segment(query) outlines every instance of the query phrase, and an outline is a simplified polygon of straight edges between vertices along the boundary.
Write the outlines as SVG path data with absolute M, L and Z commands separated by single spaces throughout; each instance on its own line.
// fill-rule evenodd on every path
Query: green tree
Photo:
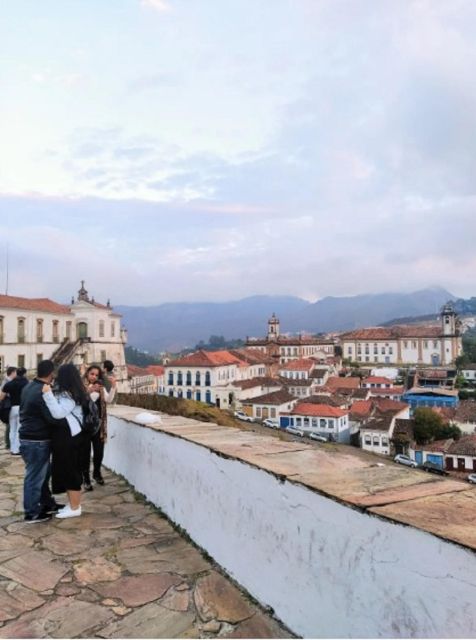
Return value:
M 418 444 L 425 444 L 437 440 L 452 438 L 457 439 L 461 436 L 461 430 L 455 425 L 449 424 L 438 414 L 430 408 L 424 407 L 420 407 L 415 410 L 414 417 L 414 435 L 415 439 Z

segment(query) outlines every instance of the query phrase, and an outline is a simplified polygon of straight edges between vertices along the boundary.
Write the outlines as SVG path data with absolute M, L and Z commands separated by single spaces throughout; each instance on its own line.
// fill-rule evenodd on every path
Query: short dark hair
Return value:
M 109 373 L 110 373 L 113 371 L 114 367 L 114 363 L 110 360 L 105 360 L 103 364 L 103 368 Z
M 6 370 L 6 375 L 9 376 L 16 371 L 17 371 L 17 368 L 13 366 L 8 366 Z
M 19 377 L 23 377 L 26 373 L 27 372 L 26 368 L 22 367 L 19 367 L 17 370 L 17 376 Z
M 50 360 L 43 360 L 38 363 L 37 370 L 37 374 L 39 378 L 49 377 L 48 376 L 53 373 L 55 367 L 54 363 Z

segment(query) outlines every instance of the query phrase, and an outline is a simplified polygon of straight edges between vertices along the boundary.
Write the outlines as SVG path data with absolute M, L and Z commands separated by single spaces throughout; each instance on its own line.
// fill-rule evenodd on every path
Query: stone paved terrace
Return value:
M 12 456 L 2 448 L 0 457 L 0 638 L 74 638 L 89 637 L 112 638 L 186 638 L 245 637 L 268 638 L 292 637 L 290 633 L 233 584 L 165 519 L 150 505 L 141 500 L 124 480 L 109 471 L 105 473 L 106 484 L 83 496 L 83 514 L 81 518 L 30 525 L 24 524 L 22 513 L 23 464 L 21 458 Z

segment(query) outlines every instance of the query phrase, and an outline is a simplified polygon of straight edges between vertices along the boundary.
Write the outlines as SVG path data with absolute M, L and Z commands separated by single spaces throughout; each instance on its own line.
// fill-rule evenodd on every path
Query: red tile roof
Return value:
M 465 455 L 473 457 L 476 457 L 476 435 L 469 435 L 462 437 L 451 445 L 448 450 L 448 453 L 454 455 Z
M 386 377 L 380 376 L 370 376 L 362 380 L 362 384 L 368 383 L 369 384 L 387 384 L 392 385 L 393 381 L 390 379 Z
M 409 405 L 405 403 L 386 398 L 376 398 L 374 402 L 377 409 L 380 413 L 397 413 L 403 410 L 408 408 Z
M 430 452 L 447 452 L 450 447 L 454 441 L 451 437 L 448 439 L 440 440 L 425 444 L 422 445 L 414 444 L 412 448 L 423 451 Z
M 163 376 L 165 372 L 165 368 L 163 366 L 157 365 L 150 365 L 146 367 L 147 371 L 157 377 Z
M 432 339 L 441 337 L 442 331 L 440 326 L 434 326 L 409 325 L 407 326 L 396 326 L 387 328 L 379 327 L 364 328 L 342 334 L 341 341 L 358 340 L 370 341 L 375 340 L 395 340 L 399 338 L 428 338 Z
M 209 368 L 235 364 L 239 366 L 246 366 L 245 362 L 229 352 L 225 350 L 217 351 L 208 351 L 200 350 L 168 363 L 167 367 L 205 367 Z
M 47 298 L 26 298 L 4 295 L 0 295 L 0 308 L 20 309 L 28 311 L 36 311 L 57 314 L 71 314 L 70 308 L 68 306 L 59 304 Z
M 294 360 L 280 366 L 280 370 L 293 371 L 308 371 L 312 370 L 315 365 L 315 362 L 309 359 L 303 358 L 299 358 L 301 359 Z
M 278 391 L 272 392 L 261 396 L 247 399 L 242 401 L 242 404 L 246 405 L 250 404 L 269 405 L 281 405 L 292 401 L 296 401 L 296 398 L 290 394 L 285 390 L 280 390 Z
M 127 364 L 127 366 L 128 378 L 135 377 L 151 375 L 151 373 L 148 369 L 141 367 L 139 367 L 135 365 Z
M 404 386 L 381 388 L 369 388 L 368 390 L 371 396 L 399 395 L 403 395 L 404 391 Z
M 366 417 L 370 416 L 373 408 L 373 404 L 371 400 L 355 400 L 350 408 L 350 412 L 352 416 L 359 417 Z
M 354 377 L 343 377 L 333 376 L 328 378 L 326 385 L 330 390 L 341 389 L 358 389 L 360 386 L 360 378 L 356 376 Z
M 292 415 L 314 416 L 323 417 L 334 417 L 339 418 L 348 415 L 348 411 L 339 408 L 324 404 L 306 403 L 299 403 L 291 412 Z

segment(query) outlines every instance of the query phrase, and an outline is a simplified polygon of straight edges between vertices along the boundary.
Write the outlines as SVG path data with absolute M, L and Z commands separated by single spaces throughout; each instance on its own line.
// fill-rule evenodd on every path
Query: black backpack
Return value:
M 82 432 L 90 437 L 94 437 L 98 432 L 100 428 L 100 419 L 99 412 L 98 408 L 96 404 L 92 399 L 88 399 L 87 405 L 83 405 L 83 420 L 81 426 Z

